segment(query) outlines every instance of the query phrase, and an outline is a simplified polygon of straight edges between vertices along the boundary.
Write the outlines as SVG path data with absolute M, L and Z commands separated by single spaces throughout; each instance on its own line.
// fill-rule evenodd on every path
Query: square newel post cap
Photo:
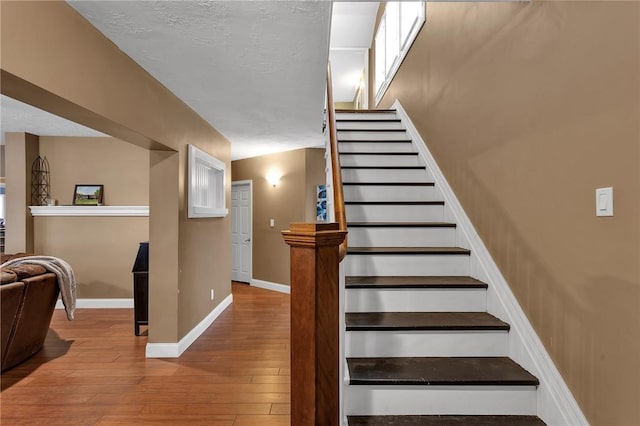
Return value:
M 320 223 L 290 223 L 290 229 L 282 232 L 284 238 L 286 243 L 291 246 L 305 246 L 309 247 L 318 246 L 338 246 L 344 241 L 347 231 L 340 231 L 338 223 L 329 223 L 324 222 Z

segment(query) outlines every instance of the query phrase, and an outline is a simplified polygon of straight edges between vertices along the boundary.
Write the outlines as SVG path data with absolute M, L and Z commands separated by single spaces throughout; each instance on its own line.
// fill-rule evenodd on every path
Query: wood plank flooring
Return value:
M 78 309 L 74 321 L 68 323 L 63 310 L 56 310 L 44 348 L 30 360 L 2 374 L 0 400 L 0 424 L 5 425 L 195 425 L 238 426 L 252 425 L 273 426 L 290 425 L 290 396 L 289 295 L 233 283 L 234 302 L 197 341 L 179 359 L 145 359 L 146 336 L 135 337 L 133 331 L 133 312 L 129 309 Z

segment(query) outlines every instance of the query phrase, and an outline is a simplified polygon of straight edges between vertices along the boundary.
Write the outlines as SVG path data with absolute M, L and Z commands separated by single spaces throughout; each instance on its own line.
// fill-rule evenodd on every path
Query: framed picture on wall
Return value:
M 103 204 L 104 191 L 104 185 L 98 184 L 76 184 L 73 197 L 73 205 L 92 206 L 97 206 Z

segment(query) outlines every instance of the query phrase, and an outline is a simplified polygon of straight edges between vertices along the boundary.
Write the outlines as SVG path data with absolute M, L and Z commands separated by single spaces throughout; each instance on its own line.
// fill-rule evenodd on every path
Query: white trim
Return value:
M 548 425 L 589 425 L 587 420 L 539 338 L 486 247 L 483 243 L 429 150 L 398 100 L 393 105 L 406 128 L 410 138 L 414 140 L 421 157 L 424 159 L 434 178 L 436 186 L 441 189 L 446 205 L 450 208 L 458 226 L 465 235 L 480 270 L 475 274 L 486 280 L 489 285 L 489 291 L 494 293 L 501 308 L 507 318 L 502 318 L 511 324 L 510 339 L 510 356 L 538 377 L 541 384 L 538 390 L 538 416 Z
M 188 218 L 199 218 L 224 217 L 228 214 L 228 210 L 225 205 L 226 200 L 225 191 L 225 176 L 226 164 L 193 145 L 188 144 Z
M 84 298 L 76 300 L 76 308 L 85 309 L 85 308 L 92 309 L 109 309 L 132 308 L 134 307 L 134 303 L 133 298 Z M 60 298 L 56 303 L 55 309 L 65 309 L 61 299 Z
M 32 216 L 134 216 L 149 217 L 149 206 L 29 206 Z
M 226 308 L 232 304 L 234 295 L 230 294 L 220 303 L 198 324 L 177 343 L 147 343 L 146 348 L 146 358 L 178 358 L 191 344 L 195 342 L 200 335 L 209 327 Z
M 252 278 L 250 285 L 256 287 L 283 293 L 290 294 L 290 286 L 282 284 L 270 282 L 262 280 Z
M 249 270 L 249 277 L 252 277 L 253 273 L 253 179 L 248 180 L 232 181 L 232 189 L 234 185 L 235 186 L 249 185 L 250 216 L 249 224 L 250 228 L 250 239 L 249 244 L 250 246 L 249 251 L 250 255 Z M 231 200 L 231 204 L 233 207 L 233 200 Z M 232 222 L 233 224 L 233 217 Z
M 412 29 L 407 39 L 405 46 L 399 46 L 399 50 L 398 55 L 395 59 L 393 64 L 388 73 L 385 71 L 385 79 L 381 86 L 375 93 L 375 97 L 374 101 L 376 106 L 380 103 L 401 65 L 404 59 L 410 50 L 418 35 L 426 21 L 427 15 L 427 2 L 423 1 L 422 13 L 418 20 L 416 25 Z M 374 41 L 378 34 L 379 25 L 374 36 Z M 374 64 L 374 91 L 375 89 L 375 62 Z M 384 19 L 386 12 L 386 7 L 380 22 Z M 399 18 L 401 16 L 399 11 Z

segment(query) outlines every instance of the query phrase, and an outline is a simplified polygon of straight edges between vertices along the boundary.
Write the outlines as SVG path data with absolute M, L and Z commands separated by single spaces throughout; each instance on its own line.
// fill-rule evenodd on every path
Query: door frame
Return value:
M 250 236 L 249 249 L 250 256 L 249 269 L 249 274 L 250 276 L 248 285 L 251 285 L 253 278 L 253 180 L 242 180 L 238 181 L 232 181 L 232 189 L 236 186 L 241 186 L 248 185 L 249 191 L 249 210 L 250 214 L 249 229 Z M 231 200 L 231 208 L 233 205 L 233 200 Z M 233 217 L 231 219 L 233 222 Z

